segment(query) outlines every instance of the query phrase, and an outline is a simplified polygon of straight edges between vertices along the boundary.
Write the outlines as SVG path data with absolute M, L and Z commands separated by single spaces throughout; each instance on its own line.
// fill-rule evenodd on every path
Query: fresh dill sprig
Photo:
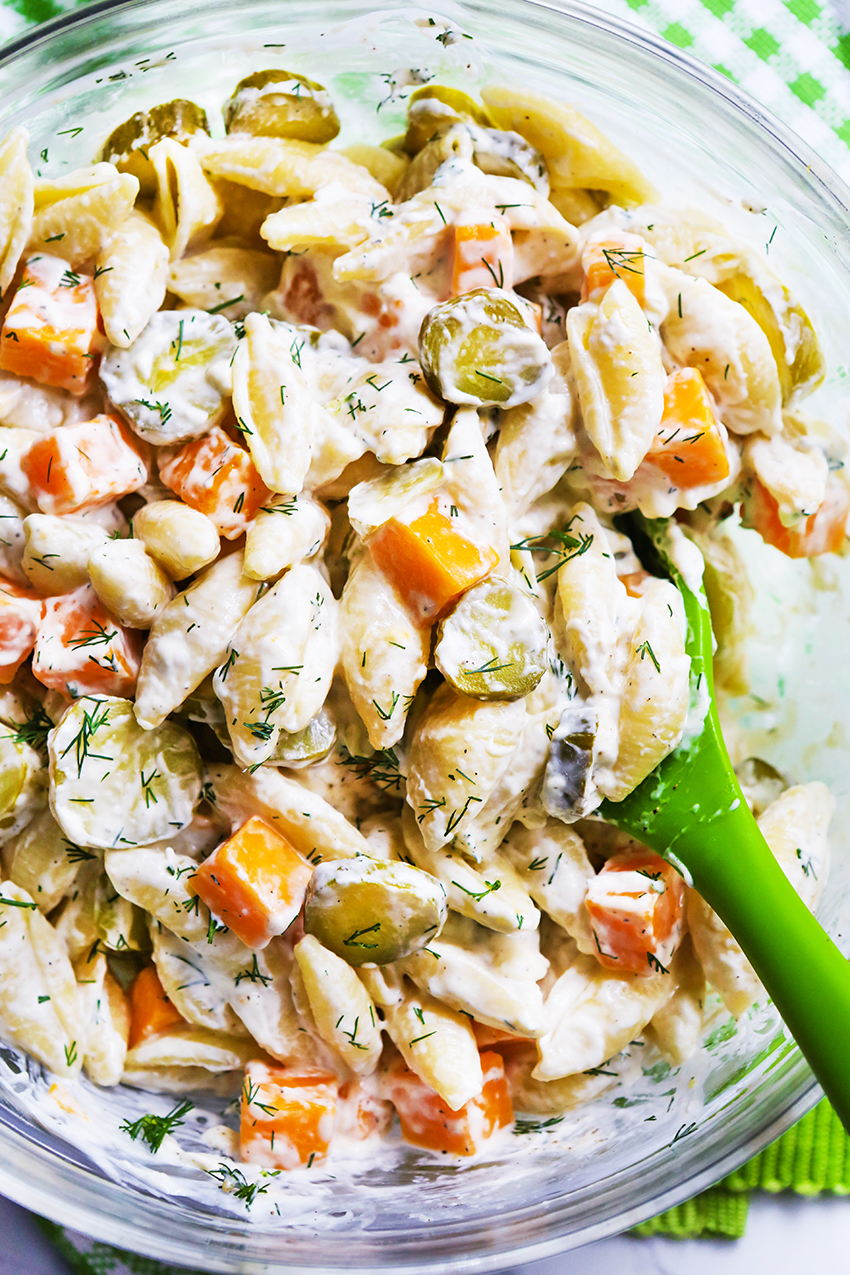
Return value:
M 236 1198 L 245 1201 L 246 1209 L 250 1207 L 257 1195 L 267 1192 L 268 1186 L 262 1185 L 258 1182 L 249 1182 L 238 1168 L 221 1163 L 217 1170 L 205 1170 L 209 1175 L 220 1183 L 222 1188 L 226 1190 Z M 277 1171 L 269 1173 L 264 1171 L 264 1176 L 277 1176 Z
M 260 722 L 244 722 L 243 724 L 246 730 L 256 739 L 261 742 L 267 742 L 271 737 L 275 729 L 274 724 L 267 720 Z
M 151 411 L 156 412 L 160 415 L 161 421 L 164 425 L 172 417 L 172 409 L 168 403 L 164 403 L 157 401 L 151 401 L 138 398 L 135 402 Z
M 291 496 L 282 498 L 272 505 L 261 506 L 258 512 L 271 513 L 280 513 L 286 516 L 291 516 L 297 511 L 297 496 Z
M 377 712 L 382 721 L 388 721 L 392 718 L 399 700 L 400 696 L 398 692 L 392 691 L 391 706 L 389 710 L 384 709 L 376 700 L 372 701 Z
M 73 864 L 94 860 L 97 856 L 89 851 L 72 842 L 65 840 L 66 856 L 69 862 Z
M 238 986 L 243 980 L 261 984 L 266 987 L 272 980 L 271 975 L 265 975 L 260 971 L 256 954 L 254 954 L 251 966 L 247 969 L 239 972 L 235 977 L 234 982 Z
M 555 1116 L 541 1121 L 522 1118 L 517 1118 L 514 1124 L 513 1133 L 518 1136 L 541 1131 L 559 1124 L 563 1121 L 564 1116 Z
M 146 777 L 142 768 L 140 775 L 143 794 L 145 801 L 146 808 L 149 808 L 152 800 L 154 804 L 158 804 L 158 798 L 150 787 L 154 780 L 162 778 L 158 771 L 155 769 Z
M 381 929 L 381 921 L 370 926 L 355 931 L 342 941 L 344 945 L 366 949 L 372 949 L 377 947 L 378 943 L 362 942 L 362 936 L 375 933 Z
M 639 654 L 642 661 L 647 654 L 659 674 L 661 671 L 661 666 L 648 640 L 646 640 L 636 648 L 636 654 Z
M 528 550 L 534 553 L 541 553 L 558 556 L 556 562 L 537 574 L 537 582 L 542 582 L 559 571 L 564 564 L 584 554 L 591 547 L 594 538 L 592 532 L 585 535 L 580 533 L 577 537 L 569 533 L 574 519 L 570 519 L 563 531 L 554 530 L 541 537 L 528 537 L 510 546 L 511 550 Z M 547 540 L 557 542 L 554 546 L 545 544 Z
M 609 268 L 615 276 L 619 278 L 619 271 L 641 275 L 644 275 L 644 252 L 641 248 L 637 250 L 617 249 L 603 249 L 603 255 Z
M 83 629 L 80 635 L 70 639 L 70 645 L 75 649 L 99 645 L 108 645 L 117 635 L 117 630 L 108 631 L 105 625 L 94 618 L 91 629 Z
M 287 698 L 286 694 L 280 689 L 276 690 L 272 687 L 262 687 L 260 690 L 260 701 L 263 709 L 268 717 L 285 703 Z
M 357 778 L 370 780 L 385 791 L 401 791 L 403 777 L 400 771 L 398 756 L 392 747 L 377 750 L 369 756 L 351 754 L 343 744 L 338 764 L 348 767 Z
M 54 724 L 43 708 L 39 705 L 25 722 L 16 726 L 13 741 L 17 744 L 25 744 L 35 748 L 41 748 L 46 746 L 48 733 L 52 730 Z
M 479 902 L 492 893 L 501 888 L 501 880 L 497 880 L 491 883 L 485 880 L 485 889 L 479 892 L 475 892 L 468 889 L 456 881 L 452 880 L 451 884 L 455 886 L 475 901 Z
M 91 743 L 98 730 L 109 721 L 109 710 L 106 705 L 91 712 L 84 710 L 83 721 L 77 734 L 63 751 L 61 755 L 63 757 L 73 749 L 78 770 L 77 778 L 81 776 L 83 763 L 90 756 L 103 760 L 111 761 L 113 759 L 105 755 L 90 753 L 90 747 Z
M 128 1133 L 135 1142 L 140 1136 L 154 1154 L 159 1150 L 166 1136 L 185 1123 L 184 1117 L 194 1108 L 191 1102 L 185 1100 L 177 1104 L 165 1117 L 147 1113 L 132 1122 L 125 1120 L 120 1127 L 121 1131 Z

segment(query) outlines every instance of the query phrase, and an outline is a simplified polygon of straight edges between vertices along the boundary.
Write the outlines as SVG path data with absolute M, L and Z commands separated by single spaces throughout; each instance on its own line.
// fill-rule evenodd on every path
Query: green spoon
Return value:
M 714 697 L 711 623 L 703 589 L 695 595 L 670 556 L 665 520 L 651 521 L 633 513 L 617 520 L 617 525 L 631 536 L 636 552 L 647 569 L 674 582 L 682 594 L 688 627 L 686 649 L 691 659 L 691 703 L 706 706 L 704 720 L 687 741 L 671 752 L 634 791 L 620 802 L 604 801 L 598 811 L 604 819 L 636 838 L 682 871 L 737 939 L 849 1133 L 850 1129 L 850 965 L 794 890 L 767 845 L 745 801 L 724 745 Z

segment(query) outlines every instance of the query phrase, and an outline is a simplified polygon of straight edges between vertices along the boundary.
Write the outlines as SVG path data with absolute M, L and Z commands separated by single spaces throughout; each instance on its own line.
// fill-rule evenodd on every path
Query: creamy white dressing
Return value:
M 502 406 L 529 408 L 510 461 L 520 475 L 503 501 L 487 443 L 495 422 L 508 432 L 508 417 L 456 415 L 442 459 L 421 458 L 444 419 L 445 403 L 421 384 L 418 337 L 422 320 L 449 292 L 451 226 L 488 221 L 507 235 L 517 280 L 540 274 L 539 296 L 572 291 L 580 237 L 632 223 L 633 215 L 609 209 L 578 233 L 547 203 L 548 179 L 541 157 L 516 133 L 458 124 L 431 186 L 395 209 L 331 180 L 312 193 L 313 213 L 322 221 L 349 202 L 340 243 L 305 244 L 287 256 L 280 286 L 265 300 L 301 379 L 305 409 L 289 429 L 310 429 L 313 453 L 304 485 L 336 505 L 330 518 L 319 500 L 298 495 L 298 518 L 270 503 L 249 527 L 246 552 L 220 561 L 155 624 L 139 683 L 138 721 L 130 718 L 120 754 L 86 756 L 74 772 L 62 727 L 55 733 L 52 807 L 67 835 L 95 848 L 133 841 L 152 841 L 144 851 L 109 852 L 107 865 L 124 894 L 162 922 L 164 904 L 192 903 L 171 885 L 212 849 L 230 827 L 190 824 L 200 779 L 190 762 L 182 779 L 151 733 L 212 671 L 231 724 L 247 721 L 270 737 L 242 763 L 271 760 L 280 723 L 293 730 L 322 711 L 337 656 L 336 628 L 280 654 L 273 637 L 317 619 L 306 603 L 317 598 L 336 610 L 324 577 L 327 565 L 351 582 L 374 533 L 393 518 L 410 526 L 435 507 L 472 545 L 493 549 L 507 573 L 510 541 L 569 534 L 572 486 L 608 513 L 635 507 L 654 518 L 697 507 L 738 478 L 742 433 L 782 429 L 763 339 L 743 320 L 730 338 L 727 306 L 708 285 L 645 252 L 645 304 L 654 374 L 710 353 L 731 476 L 715 485 L 679 489 L 647 464 L 628 482 L 616 482 L 582 426 L 568 345 L 551 356 L 537 334 L 536 308 L 510 289 L 488 289 L 516 306 L 524 326 L 503 327 L 503 375 L 520 385 L 531 358 L 540 360 L 539 375 Z M 548 750 L 581 729 L 593 735 L 588 783 L 575 819 L 591 812 L 614 781 L 623 746 L 625 700 L 643 602 L 619 590 L 610 635 L 602 638 L 602 584 L 581 613 L 565 615 L 552 600 L 554 584 L 525 577 L 534 599 L 453 612 L 434 652 L 439 669 L 472 674 L 480 660 L 529 675 L 537 650 L 547 649 L 551 670 L 538 692 L 492 716 L 469 714 L 415 753 L 431 699 L 417 693 L 429 663 L 430 634 L 413 635 L 400 598 L 386 579 L 342 613 L 360 626 L 357 651 L 342 651 L 351 700 L 338 715 L 361 713 L 353 729 L 339 732 L 366 757 L 340 755 L 297 774 L 283 807 L 253 797 L 234 803 L 236 825 L 257 808 L 284 826 L 310 861 L 367 847 L 416 862 L 448 891 L 453 910 L 443 932 L 401 970 L 374 970 L 365 982 L 380 1005 L 402 996 L 401 974 L 477 1023 L 543 1039 L 546 1079 L 586 1081 L 586 1101 L 547 1129 L 500 1131 L 466 1162 L 473 1173 L 502 1158 L 502 1179 L 549 1147 L 580 1155 L 623 1127 L 626 1095 L 660 1057 L 639 1039 L 649 1020 L 614 978 L 591 995 L 578 974 L 598 971 L 577 917 L 585 897 L 614 900 L 580 864 L 558 896 L 560 852 L 550 872 L 500 848 L 516 816 L 531 834 L 546 827 L 546 810 L 564 821 L 565 777 L 543 773 Z M 230 1161 L 237 1151 L 235 1116 L 214 1094 L 238 1091 L 240 1072 L 206 1070 L 208 1088 L 176 1137 L 167 1136 L 155 1160 L 117 1128 L 121 1119 L 170 1103 L 135 1091 L 98 1090 L 87 1079 L 69 1078 L 52 1094 L 39 1069 L 2 1050 L 0 1070 L 30 1116 L 71 1142 L 117 1180 L 243 1217 L 234 1169 L 258 1187 L 251 1214 L 290 1223 L 315 1209 L 318 1226 L 336 1227 L 327 1204 L 366 1172 L 400 1195 L 395 1173 L 419 1157 L 392 1132 L 357 1140 L 341 1118 L 326 1165 L 266 1177 L 260 1164 Z M 102 381 L 139 434 L 162 446 L 201 436 L 228 410 L 236 336 L 227 320 L 197 309 L 157 313 L 129 349 L 108 352 Z M 220 964 L 233 936 L 192 939 L 223 1023 L 233 1007 L 264 1049 L 275 1035 L 275 1017 L 296 979 L 260 957 L 259 983 L 234 992 L 232 971 Z M 818 508 L 826 460 L 801 450 L 806 472 L 793 490 L 793 451 L 783 439 L 754 470 L 801 516 Z M 0 419 L 35 430 L 79 418 L 65 397 L 0 382 Z M 13 535 L 5 561 L 15 570 L 17 524 L 31 494 L 20 460 L 35 436 L 7 429 L 0 478 Z M 672 1093 L 678 1120 L 700 1110 L 708 1060 L 699 1054 L 664 1093 L 639 1096 L 660 1131 Z M 633 331 L 617 308 L 596 325 L 596 349 L 618 375 L 632 368 Z M 568 911 L 582 952 L 555 970 L 537 903 L 544 912 Z M 792 361 L 806 332 L 777 281 L 758 275 Z M 186 1050 L 187 1068 L 148 1073 L 135 1057 L 126 1080 L 182 1091 L 204 1077 Z M 688 586 L 699 596 L 703 564 L 698 549 L 671 523 L 671 553 Z M 250 629 L 304 572 L 316 581 L 302 605 L 279 609 L 268 634 Z M 681 744 L 685 749 L 702 729 L 710 701 L 705 679 L 694 682 Z M 394 818 L 407 788 L 410 829 L 359 834 L 361 811 Z M 369 743 L 390 719 L 377 785 L 338 773 L 345 764 L 376 767 Z M 484 296 L 467 300 L 455 346 L 489 323 Z M 60 293 L 32 287 L 40 319 L 60 329 L 65 313 Z M 565 625 L 581 632 L 585 657 L 570 668 L 558 652 Z M 109 810 L 73 812 L 71 793 L 109 793 Z M 629 872 L 619 874 L 618 893 L 658 893 L 660 884 Z M 577 1040 L 606 1065 L 574 1078 L 565 1059 L 582 1057 Z M 605 558 L 627 575 L 623 539 L 611 533 Z M 436 372 L 445 389 L 454 376 L 451 343 L 442 349 Z M 669 635 L 686 632 L 681 598 L 671 593 Z M 426 614 L 429 594 L 411 584 L 406 603 Z M 22 1009 L 26 985 L 0 1009 L 0 1020 Z M 112 763 L 130 772 L 125 790 L 112 791 Z M 488 397 L 446 392 L 450 402 L 480 406 Z M 86 572 L 86 555 L 68 548 L 66 567 Z M 328 544 L 328 558 L 309 568 L 297 564 Z M 42 256 L 54 284 L 67 263 Z M 419 81 L 411 71 L 395 74 L 392 91 Z M 438 117 L 452 113 L 430 98 L 420 109 Z M 597 366 L 588 372 L 602 398 L 609 392 Z M 264 581 L 287 572 L 261 605 Z M 281 90 L 243 90 L 246 102 Z M 529 545 L 513 556 L 532 571 Z M 115 508 L 102 526 L 124 530 Z M 447 808 L 446 773 L 459 803 Z M 438 751 L 443 770 L 422 774 Z M 347 861 L 365 879 L 369 862 Z M 332 715 L 346 691 L 328 700 Z M 380 653 L 380 683 L 370 663 Z M 372 618 L 376 644 L 364 640 Z

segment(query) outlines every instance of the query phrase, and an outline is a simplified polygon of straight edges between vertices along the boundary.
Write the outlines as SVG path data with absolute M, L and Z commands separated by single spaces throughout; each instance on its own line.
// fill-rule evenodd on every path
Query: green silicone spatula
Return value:
M 846 1128 L 850 1133 L 850 965 L 793 889 L 767 845 L 745 801 L 724 745 L 714 698 L 711 625 L 705 595 L 691 590 L 669 552 L 666 523 L 631 514 L 616 521 L 631 537 L 636 551 L 647 569 L 674 582 L 682 594 L 688 628 L 686 649 L 691 659 L 691 713 L 685 739 L 624 801 L 603 801 L 599 814 L 681 869 L 737 939 Z M 702 702 L 705 719 L 693 727 L 695 706 Z

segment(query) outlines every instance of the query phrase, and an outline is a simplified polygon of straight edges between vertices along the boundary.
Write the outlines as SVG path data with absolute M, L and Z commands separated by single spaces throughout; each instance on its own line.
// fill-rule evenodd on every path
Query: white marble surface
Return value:
M 752 1202 L 746 1235 L 741 1241 L 676 1241 L 663 1239 L 641 1240 L 625 1237 L 603 1240 L 578 1251 L 534 1264 L 511 1268 L 505 1275 L 810 1275 L 847 1275 L 850 1270 L 850 1200 L 835 1199 L 805 1200 L 790 1196 L 777 1197 L 757 1196 Z M 69 1269 L 45 1238 L 27 1212 L 0 1198 L 0 1275 L 69 1275 Z

